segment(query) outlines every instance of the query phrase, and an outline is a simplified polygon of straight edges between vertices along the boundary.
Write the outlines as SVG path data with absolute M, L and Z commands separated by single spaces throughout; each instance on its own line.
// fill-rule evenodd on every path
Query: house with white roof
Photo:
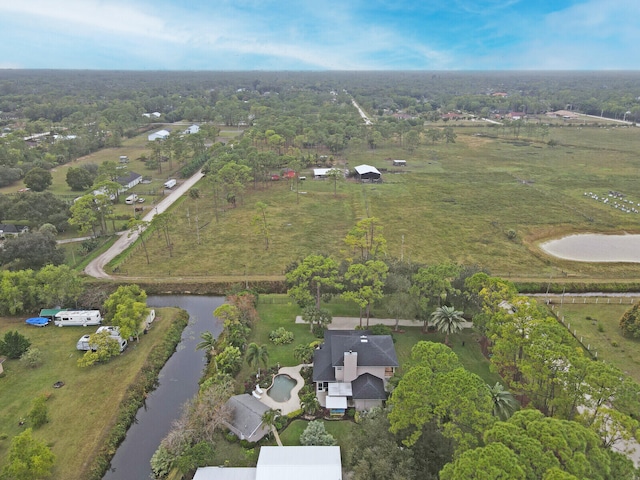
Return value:
M 256 468 L 204 467 L 199 467 L 192 480 L 330 480 L 342 480 L 342 469 L 339 446 L 262 446 L 260 452 Z
M 379 170 L 375 167 L 368 165 L 364 164 L 355 167 L 356 173 L 361 182 L 377 182 L 381 181 L 381 174 Z
M 192 125 L 183 132 L 185 134 L 193 134 L 198 133 L 200 129 L 199 125 L 193 124 L 195 125 Z
M 313 170 L 314 178 L 317 179 L 323 179 L 328 178 L 329 175 L 334 171 L 338 173 L 338 174 L 342 174 L 342 170 L 335 168 L 314 168 Z
M 169 137 L 170 133 L 169 131 L 163 129 L 148 135 L 148 141 L 163 140 L 164 140 Z

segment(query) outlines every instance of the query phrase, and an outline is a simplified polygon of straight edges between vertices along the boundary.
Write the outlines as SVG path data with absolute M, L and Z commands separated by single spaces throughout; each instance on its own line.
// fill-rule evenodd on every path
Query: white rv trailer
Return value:
M 109 336 L 113 339 L 118 342 L 119 348 L 121 354 L 126 348 L 128 343 L 127 340 L 121 338 L 118 327 L 110 326 L 102 326 L 97 329 L 96 333 L 109 332 Z M 89 341 L 91 336 L 88 334 L 82 336 L 78 341 L 76 346 L 77 350 L 86 351 L 90 350 L 95 351 L 95 346 L 92 346 Z
M 170 189 L 174 187 L 177 183 L 176 179 L 169 179 L 168 181 L 164 183 L 164 187 Z
M 134 202 L 138 201 L 138 195 L 134 194 L 130 194 L 125 200 L 125 203 L 130 205 L 136 203 Z
M 101 324 L 102 318 L 99 310 L 66 310 L 57 313 L 54 317 L 54 324 L 59 327 L 66 326 L 92 326 Z

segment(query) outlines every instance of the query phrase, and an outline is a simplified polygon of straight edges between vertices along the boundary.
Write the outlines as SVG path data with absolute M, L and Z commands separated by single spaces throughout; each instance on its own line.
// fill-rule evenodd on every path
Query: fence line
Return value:
M 594 349 L 592 350 L 590 344 L 585 345 L 583 342 L 583 336 L 578 337 L 576 328 L 572 332 L 570 322 L 565 322 L 565 318 L 563 315 L 560 319 L 554 308 L 554 305 L 550 305 L 552 313 L 556 319 L 558 321 L 567 328 L 568 331 L 583 348 L 590 354 L 593 359 L 598 359 L 598 352 Z

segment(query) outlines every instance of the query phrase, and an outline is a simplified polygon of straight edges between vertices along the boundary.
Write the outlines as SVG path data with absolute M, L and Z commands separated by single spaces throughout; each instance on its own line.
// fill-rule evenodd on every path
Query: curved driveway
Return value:
M 112 277 L 105 272 L 104 268 L 111 260 L 124 251 L 136 241 L 139 233 L 128 231 L 121 235 L 111 247 L 88 264 L 84 271 L 88 275 L 97 278 L 108 279 Z M 175 189 L 151 210 L 148 214 L 143 217 L 143 220 L 150 222 L 157 214 L 165 212 L 175 201 L 185 193 L 201 179 L 205 176 L 201 170 L 181 184 L 177 185 Z

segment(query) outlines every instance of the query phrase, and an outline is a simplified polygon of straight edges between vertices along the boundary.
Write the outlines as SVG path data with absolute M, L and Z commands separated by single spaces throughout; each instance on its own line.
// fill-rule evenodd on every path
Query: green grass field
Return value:
M 5 461 L 11 438 L 29 426 L 29 422 L 24 426 L 19 426 L 20 419 L 26 418 L 33 400 L 40 395 L 50 395 L 47 405 L 50 421 L 41 428 L 34 430 L 34 436 L 45 441 L 56 455 L 54 478 L 80 480 L 85 478 L 94 456 L 102 444 L 108 431 L 111 427 L 120 403 L 129 385 L 145 361 L 152 347 L 162 340 L 171 323 L 171 318 L 179 312 L 175 309 L 162 309 L 149 334 L 144 336 L 139 344 L 133 342 L 122 355 L 105 364 L 81 369 L 75 363 L 83 354 L 76 350 L 76 342 L 83 334 L 93 332 L 92 328 L 73 327 L 57 328 L 53 326 L 38 328 L 24 324 L 24 318 L 0 318 L 0 336 L 4 336 L 5 332 L 16 330 L 27 337 L 42 353 L 43 365 L 34 369 L 29 369 L 18 360 L 8 360 L 4 362 L 5 376 L 0 379 L 0 439 L 0 466 Z M 58 381 L 64 381 L 64 387 L 55 390 L 52 385 Z
M 481 265 L 499 276 L 524 279 L 543 279 L 565 277 L 584 279 L 639 279 L 640 273 L 631 264 L 591 264 L 559 260 L 544 255 L 537 246 L 539 241 L 573 232 L 638 232 L 640 216 L 620 212 L 584 196 L 585 191 L 604 193 L 615 189 L 640 202 L 640 186 L 636 180 L 640 170 L 640 160 L 635 153 L 640 147 L 640 135 L 630 128 L 565 127 L 551 129 L 550 137 L 560 144 L 553 148 L 542 142 L 487 137 L 498 133 L 494 128 L 478 126 L 457 128 L 457 143 L 424 144 L 412 153 L 393 145 L 375 150 L 349 150 L 336 163 L 352 166 L 365 163 L 388 169 L 381 184 L 361 184 L 350 181 L 338 182 L 336 196 L 333 181 L 312 180 L 308 171 L 306 181 L 300 184 L 300 196 L 287 181 L 260 184 L 257 190 L 249 189 L 236 207 L 225 210 L 216 223 L 211 188 L 201 183 L 201 200 L 186 199 L 173 210 L 174 221 L 170 237 L 174 246 L 171 258 L 161 235 L 152 235 L 148 244 L 152 264 L 148 265 L 139 246 L 115 262 L 121 274 L 142 277 L 172 276 L 210 278 L 248 275 L 253 278 L 280 276 L 288 264 L 311 253 L 326 253 L 342 259 L 349 256 L 342 239 L 358 220 L 369 215 L 380 219 L 388 245 L 388 255 L 428 263 L 448 261 Z M 265 250 L 264 241 L 253 225 L 256 201 L 266 202 L 270 236 L 269 250 Z M 391 167 L 392 158 L 407 159 L 407 168 Z M 516 239 L 508 239 L 507 230 L 515 230 Z M 197 244 L 196 224 L 201 235 Z
M 571 332 L 575 330 L 578 338 L 582 338 L 585 345 L 590 345 L 592 350 L 598 351 L 598 359 L 606 361 L 615 365 L 637 382 L 640 382 L 640 341 L 623 337 L 619 328 L 619 322 L 624 312 L 630 308 L 629 299 L 625 299 L 623 304 L 618 303 L 616 299 L 612 299 L 609 305 L 605 300 L 598 303 L 574 304 L 567 302 L 562 306 L 560 316 L 565 318 L 565 323 L 570 324 Z

